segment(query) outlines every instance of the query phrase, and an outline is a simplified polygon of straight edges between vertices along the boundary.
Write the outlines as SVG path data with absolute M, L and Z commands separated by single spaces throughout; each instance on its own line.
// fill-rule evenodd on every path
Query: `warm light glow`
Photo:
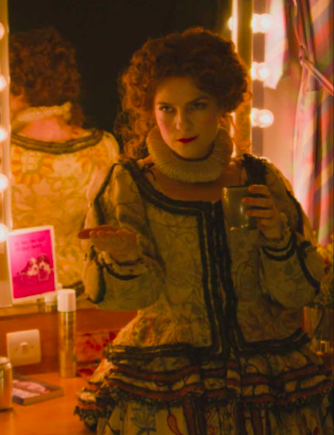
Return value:
M 269 31 L 272 25 L 272 16 L 269 14 L 263 14 L 261 15 L 260 16 L 259 24 L 260 28 L 259 30 L 261 33 L 265 33 Z
M 5 34 L 5 28 L 1 22 L 0 24 L 0 40 L 2 39 Z
M 256 80 L 257 78 L 256 70 L 257 66 L 257 63 L 255 62 L 253 62 L 250 70 L 250 75 L 253 80 Z
M 255 108 L 252 108 L 251 113 L 251 122 L 254 127 L 266 128 L 270 127 L 273 123 L 274 121 L 274 117 L 273 113 L 269 110 L 265 109 L 260 110 Z
M 271 28 L 272 24 L 272 16 L 269 14 L 253 14 L 252 25 L 253 33 L 266 33 Z
M 3 91 L 3 90 L 6 86 L 7 82 L 6 84 L 6 80 L 4 76 L 2 75 L 0 75 L 0 92 Z
M 227 25 L 228 27 L 232 32 L 234 24 L 234 20 L 232 16 L 228 19 Z
M 7 188 L 9 184 L 8 178 L 4 175 L 5 174 L 0 173 L 0 193 L 7 189 Z
M 8 229 L 5 225 L 1 224 L 0 225 L 0 242 L 5 242 L 7 240 L 8 234 L 9 233 Z
M 270 75 L 270 71 L 266 63 L 262 62 L 262 63 L 253 62 L 252 65 L 251 72 L 251 76 L 253 80 L 258 80 L 263 81 Z
M 265 63 L 260 63 L 257 69 L 257 75 L 259 80 L 263 81 L 270 76 L 270 71 L 268 67 Z
M 0 143 L 6 140 L 8 136 L 8 134 L 5 128 L 1 126 L 0 127 Z

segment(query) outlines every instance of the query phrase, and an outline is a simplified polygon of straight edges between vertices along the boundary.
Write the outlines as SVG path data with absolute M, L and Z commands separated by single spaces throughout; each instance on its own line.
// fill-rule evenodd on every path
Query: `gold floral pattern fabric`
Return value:
M 44 225 L 53 225 L 55 230 L 56 246 L 56 260 L 58 280 L 64 287 L 80 287 L 84 258 L 84 253 L 81 248 L 80 241 L 77 237 L 78 231 L 83 228 L 87 207 L 86 193 L 89 185 L 95 174 L 116 159 L 118 151 L 118 144 L 111 134 L 95 130 L 87 130 L 83 136 L 77 139 L 62 143 L 46 142 L 29 139 L 17 133 L 12 133 L 11 146 L 12 193 L 13 229 L 32 227 Z
M 122 161 L 115 165 L 89 193 L 90 206 L 85 225 L 112 224 L 136 232 L 141 255 L 139 263 L 117 267 L 87 242 L 86 246 L 88 254 L 83 277 L 90 298 L 104 310 L 138 310 L 138 314 L 117 336 L 104 352 L 106 356 L 87 387 L 80 394 L 76 411 L 90 427 L 96 425 L 99 435 L 120 434 L 236 435 L 267 434 L 287 435 L 326 434 L 333 428 L 326 401 L 332 384 L 323 362 L 307 345 L 308 338 L 301 328 L 302 307 L 315 298 L 325 267 L 324 262 L 308 239 L 302 213 L 275 167 L 266 162 L 266 181 L 276 203 L 283 215 L 284 235 L 281 241 L 270 243 L 262 238 L 257 230 L 230 231 L 224 219 L 224 211 L 221 203 L 174 200 L 165 196 L 152 176 L 149 167 L 134 161 Z

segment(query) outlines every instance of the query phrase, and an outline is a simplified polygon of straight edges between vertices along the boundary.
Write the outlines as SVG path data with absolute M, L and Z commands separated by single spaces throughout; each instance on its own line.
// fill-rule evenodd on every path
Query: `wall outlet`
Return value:
M 32 364 L 39 363 L 41 360 L 40 332 L 36 329 L 37 330 L 31 330 L 9 333 L 6 334 L 7 342 L 7 355 L 11 362 L 13 366 L 19 366 Z

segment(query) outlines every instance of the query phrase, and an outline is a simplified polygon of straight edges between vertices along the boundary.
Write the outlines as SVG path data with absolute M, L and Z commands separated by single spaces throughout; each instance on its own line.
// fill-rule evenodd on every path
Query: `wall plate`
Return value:
M 19 366 L 33 364 L 41 362 L 41 355 L 40 334 L 39 330 L 31 330 L 9 333 L 6 334 L 7 342 L 7 355 L 11 362 L 13 366 Z

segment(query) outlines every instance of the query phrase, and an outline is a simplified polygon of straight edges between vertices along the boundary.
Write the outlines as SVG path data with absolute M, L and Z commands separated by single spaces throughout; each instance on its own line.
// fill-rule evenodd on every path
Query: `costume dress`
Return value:
M 19 113 L 13 122 L 11 139 L 12 201 L 13 229 L 47 225 L 53 225 L 55 230 L 57 271 L 58 281 L 65 287 L 82 289 L 82 272 L 84 261 L 84 255 L 77 234 L 79 230 L 83 228 L 87 207 L 86 192 L 94 174 L 115 159 L 118 152 L 118 145 L 113 135 L 94 129 L 87 129 L 83 135 L 78 138 L 63 142 L 50 142 L 32 139 L 20 134 L 20 130 L 31 121 L 42 119 L 52 116 L 59 116 L 68 122 L 71 116 L 71 103 L 66 103 L 62 106 L 42 107 L 34 107 Z
M 332 434 L 333 427 L 327 404 L 331 382 L 322 361 L 307 345 L 308 338 L 301 328 L 302 307 L 315 299 L 324 270 L 324 262 L 304 233 L 305 219 L 299 205 L 288 190 L 280 172 L 269 162 L 246 155 L 241 158 L 234 158 L 234 164 L 241 165 L 244 184 L 266 183 L 282 215 L 283 235 L 280 241 L 268 241 L 256 230 L 243 229 L 231 231 L 227 225 L 221 201 L 186 201 L 171 198 L 164 193 L 154 173 L 156 163 L 146 165 L 145 160 L 119 160 L 89 191 L 90 207 L 86 223 L 88 227 L 104 224 L 115 225 L 136 233 L 141 259 L 134 263 L 117 264 L 107 252 L 100 252 L 88 241 L 84 280 L 91 299 L 103 310 L 138 310 L 137 315 L 106 349 L 106 355 L 87 386 L 80 393 L 76 413 L 92 428 L 96 422 L 98 435 L 260 435 L 282 435 Z

